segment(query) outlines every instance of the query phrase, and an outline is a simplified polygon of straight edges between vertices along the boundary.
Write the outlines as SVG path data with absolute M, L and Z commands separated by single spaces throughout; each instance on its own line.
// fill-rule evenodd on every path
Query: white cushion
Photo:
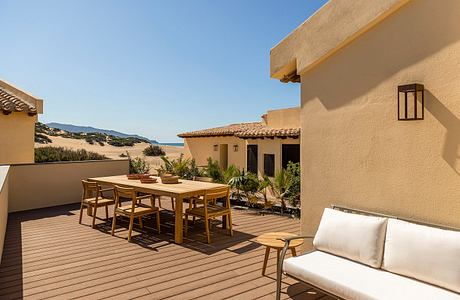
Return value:
M 314 247 L 319 250 L 351 259 L 376 268 L 380 268 L 382 263 L 387 218 L 368 216 L 342 212 L 337 210 L 326 208 L 323 213 L 321 221 L 313 242 Z
M 363 300 L 372 299 L 405 300 L 409 299 L 428 300 L 460 300 L 460 295 L 432 285 L 428 284 L 379 269 L 375 269 L 343 258 L 319 251 L 314 252 L 296 257 L 289 258 L 284 261 L 283 271 L 299 279 L 330 293 L 345 299 Z
M 429 227 L 394 219 L 388 221 L 383 268 L 392 272 L 411 277 L 437 285 L 460 293 L 460 232 Z

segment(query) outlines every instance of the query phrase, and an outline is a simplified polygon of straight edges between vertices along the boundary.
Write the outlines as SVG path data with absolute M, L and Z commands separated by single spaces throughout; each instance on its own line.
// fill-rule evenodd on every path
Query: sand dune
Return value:
M 105 155 L 106 156 L 112 159 L 121 159 L 120 154 L 128 152 L 133 157 L 144 156 L 142 152 L 149 144 L 147 143 L 140 143 L 130 147 L 117 147 L 106 144 L 103 147 L 97 144 L 91 145 L 84 140 L 65 138 L 58 136 L 48 136 L 53 142 L 50 144 L 41 144 L 35 143 L 35 147 L 53 146 L 58 147 L 64 147 L 74 149 L 83 149 Z M 169 158 L 178 158 L 183 151 L 184 147 L 174 146 L 161 146 Z M 151 165 L 151 171 L 155 171 L 162 163 L 160 157 L 145 157 L 146 161 Z

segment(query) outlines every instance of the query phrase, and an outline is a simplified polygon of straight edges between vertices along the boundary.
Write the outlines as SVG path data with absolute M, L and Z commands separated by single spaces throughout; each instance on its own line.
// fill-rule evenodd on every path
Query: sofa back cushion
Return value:
M 460 293 L 460 232 L 435 228 L 416 224 L 394 219 L 389 219 L 387 229 L 383 266 L 382 268 L 388 271 L 420 280 Z
M 314 239 L 313 244 L 316 249 L 343 257 L 377 268 L 381 268 L 383 253 L 387 218 L 376 217 L 342 212 L 337 210 L 326 208 L 323 213 L 319 227 Z

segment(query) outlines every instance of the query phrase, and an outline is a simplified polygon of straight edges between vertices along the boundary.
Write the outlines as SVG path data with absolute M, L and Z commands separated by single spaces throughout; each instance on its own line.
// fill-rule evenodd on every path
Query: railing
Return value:
M 1 263 L 4 242 L 5 238 L 6 230 L 8 215 L 8 178 L 9 166 L 0 166 L 0 261 Z
M 11 165 L 9 173 L 9 193 L 8 198 L 9 208 L 9 212 L 21 211 L 67 204 L 79 202 L 81 197 L 81 180 L 86 178 L 93 177 L 128 174 L 129 164 L 128 160 L 124 159 L 122 160 L 108 160 L 46 163 L 34 164 L 25 164 Z

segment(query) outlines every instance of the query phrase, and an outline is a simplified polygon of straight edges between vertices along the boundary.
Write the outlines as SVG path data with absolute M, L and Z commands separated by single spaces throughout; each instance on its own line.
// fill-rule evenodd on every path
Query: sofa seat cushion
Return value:
M 391 272 L 407 276 L 452 290 L 460 294 L 460 231 L 447 230 L 426 226 L 416 224 L 394 219 L 389 219 L 387 229 L 384 257 L 383 268 Z
M 320 251 L 315 251 L 310 253 L 295 257 L 288 258 L 284 262 L 283 269 L 286 273 L 332 294 L 345 299 L 354 299 L 358 300 L 369 299 L 408 300 L 406 299 L 430 300 L 434 299 L 441 300 L 460 300 L 460 295 L 450 291 L 409 278 L 405 277 L 379 269 L 374 268 L 340 257 Z
M 348 213 L 337 210 L 326 208 L 323 213 L 319 227 L 314 239 L 313 244 L 316 249 L 350 259 L 377 268 L 381 268 L 383 253 L 387 218 L 385 218 Z

